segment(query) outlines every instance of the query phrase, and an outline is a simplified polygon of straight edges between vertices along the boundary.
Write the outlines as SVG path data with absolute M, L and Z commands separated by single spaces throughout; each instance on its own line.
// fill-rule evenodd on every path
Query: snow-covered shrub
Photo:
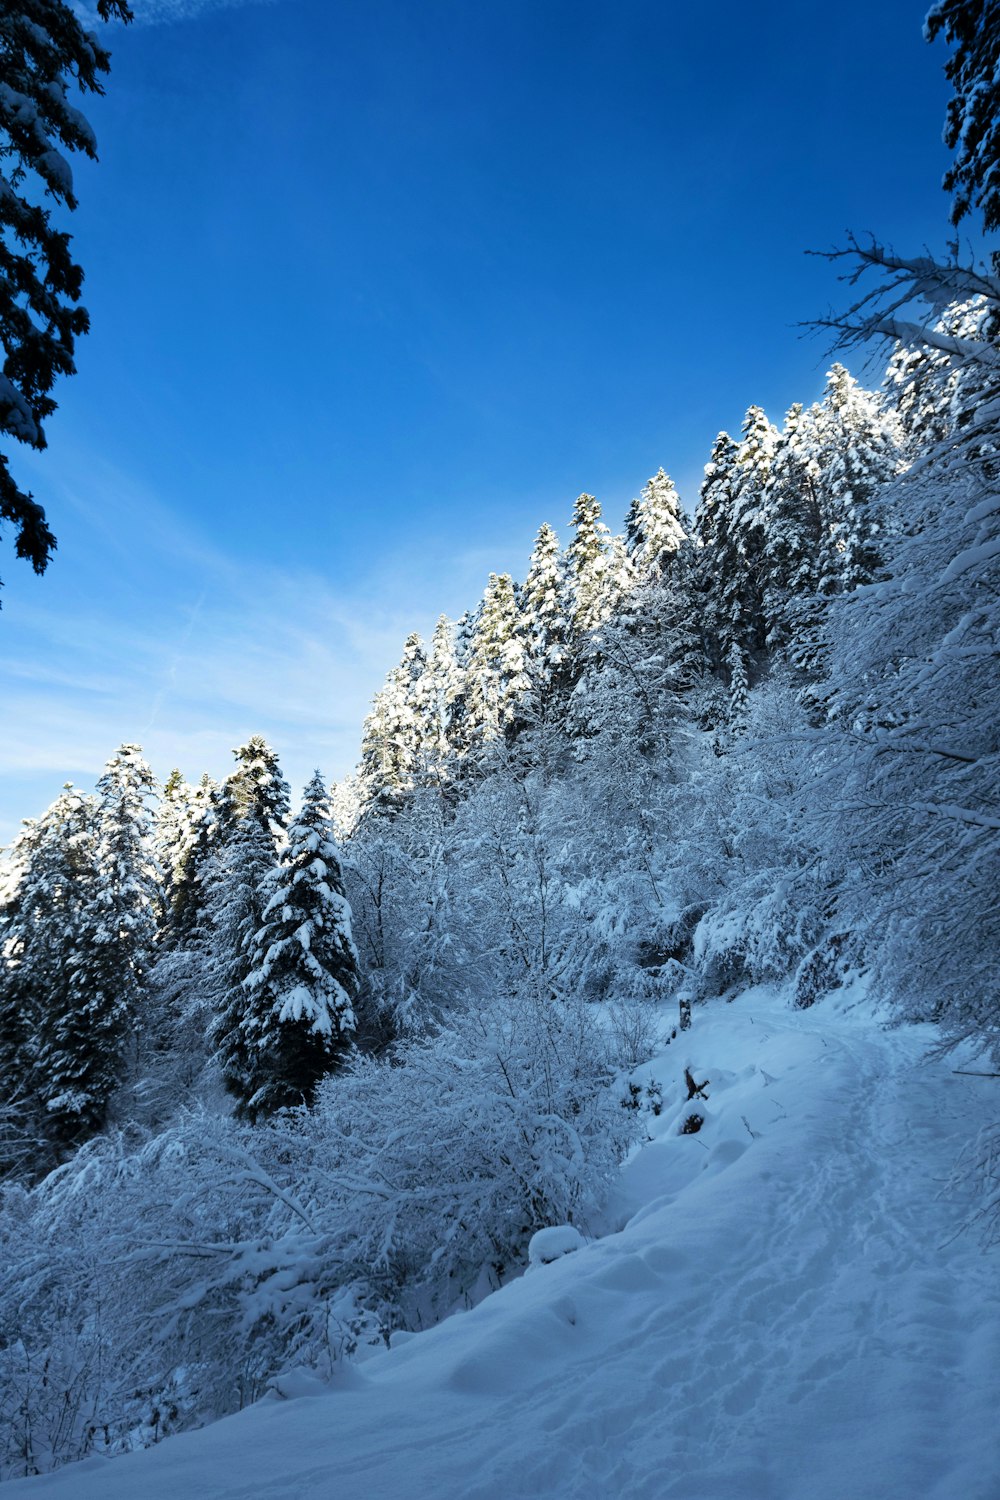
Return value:
M 353 1187 L 346 1254 L 364 1273 L 373 1294 L 402 1320 L 440 1314 L 472 1290 L 485 1269 L 500 1274 L 521 1263 L 531 1233 L 550 1222 L 584 1222 L 600 1200 L 632 1132 L 612 1088 L 612 1069 L 593 1012 L 581 1004 L 563 1005 L 532 995 L 506 999 L 455 1016 L 432 1037 L 407 1046 L 396 1065 L 371 1059 L 360 1063 L 347 1077 L 323 1086 L 309 1128 L 318 1156 L 334 1174 L 348 1174 Z
M 649 1059 L 656 1049 L 661 1029 L 660 1019 L 652 1004 L 649 992 L 655 984 L 646 977 L 647 993 L 642 993 L 609 1002 L 606 1013 L 612 1060 L 619 1069 L 630 1070 Z
M 587 1223 L 634 1131 L 615 1095 L 605 1039 L 592 1010 L 530 995 L 460 1014 L 437 1032 L 400 1050 L 393 1062 L 361 1058 L 348 1074 L 321 1085 L 315 1110 L 288 1112 L 255 1129 L 207 1113 L 189 1116 L 153 1138 L 98 1137 L 31 1191 L 10 1184 L 0 1200 L 0 1478 L 40 1471 L 95 1451 L 122 1451 L 246 1405 L 286 1370 L 303 1366 L 327 1374 L 338 1359 L 398 1326 L 421 1326 L 523 1264 L 531 1234 L 550 1223 Z
M 828 919 L 829 860 L 811 820 L 817 770 L 808 752 L 814 738 L 792 681 L 778 672 L 749 696 L 739 740 L 703 757 L 686 789 L 690 803 L 683 811 L 688 836 L 678 840 L 675 856 L 690 851 L 687 873 L 679 869 L 677 879 L 687 881 L 687 891 L 702 898 L 702 914 L 693 933 L 689 966 L 694 971 L 696 995 L 723 993 L 739 984 L 771 981 L 790 975 L 824 934 Z

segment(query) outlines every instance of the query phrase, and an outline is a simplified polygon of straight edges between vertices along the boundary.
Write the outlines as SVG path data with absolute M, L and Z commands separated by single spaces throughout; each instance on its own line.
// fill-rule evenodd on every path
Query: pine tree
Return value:
M 744 422 L 734 478 L 733 523 L 739 566 L 736 571 L 739 577 L 731 583 L 731 607 L 733 618 L 738 621 L 745 651 L 761 650 L 765 642 L 763 599 L 765 550 L 770 521 L 768 506 L 768 484 L 778 444 L 778 432 L 761 407 L 755 405 L 748 409 Z
M 542 714 L 550 702 L 553 689 L 557 692 L 564 682 L 569 653 L 570 619 L 570 602 L 567 596 L 566 576 L 557 535 L 553 528 L 545 522 L 538 532 L 521 595 L 524 635 L 526 643 L 526 672 L 531 684 L 529 696 L 534 715 Z
M 945 144 L 956 153 L 956 159 L 945 176 L 943 186 L 953 194 L 951 220 L 956 226 L 973 206 L 981 210 L 986 231 L 1000 230 L 1000 8 L 995 0 L 936 0 L 925 19 L 925 38 L 932 42 L 941 32 L 956 49 L 944 69 L 954 91 L 949 101 L 945 131 Z
M 766 489 L 767 525 L 764 564 L 764 607 L 769 648 L 783 647 L 792 662 L 814 680 L 821 672 L 823 622 L 828 598 L 871 580 L 877 568 L 880 526 L 877 494 L 899 468 L 903 432 L 898 419 L 875 394 L 862 390 L 841 365 L 830 370 L 822 401 L 804 410 L 799 404 L 791 408 L 774 457 Z
M 180 811 L 175 840 L 164 851 L 176 859 L 165 878 L 169 901 L 167 936 L 172 943 L 179 944 L 191 939 L 196 930 L 203 911 L 204 899 L 203 876 L 206 864 L 211 856 L 220 827 L 218 813 L 223 788 L 205 773 L 197 785 L 188 788 L 187 808 Z
M 695 519 L 695 531 L 699 547 L 698 557 L 699 589 L 703 602 L 701 613 L 706 652 L 713 666 L 718 667 L 726 654 L 732 637 L 732 628 L 722 609 L 724 571 L 732 566 L 736 551 L 733 535 L 734 484 L 738 445 L 725 431 L 716 438 L 701 487 Z
M 358 986 L 357 956 L 351 934 L 351 917 L 331 828 L 324 784 L 317 771 L 304 792 L 302 808 L 288 829 L 288 842 L 279 866 L 264 880 L 262 921 L 250 945 L 251 972 L 245 982 L 246 1010 L 242 1026 L 248 1068 L 238 1112 L 252 1120 L 284 1107 L 311 1103 L 317 1082 L 341 1066 L 350 1048 L 355 1025 L 353 1005 Z
M 509 574 L 491 574 L 472 632 L 467 668 L 466 732 L 472 744 L 480 747 L 498 741 L 517 720 L 522 699 L 530 687 L 526 657 L 526 643 L 515 585 Z
M 437 622 L 423 671 L 414 684 L 414 704 L 419 725 L 420 759 L 424 776 L 433 784 L 441 785 L 450 779 L 452 763 L 457 751 L 456 719 L 461 707 L 464 694 L 464 675 L 458 663 L 455 626 L 445 615 L 441 615 Z
M 676 554 L 667 572 L 634 587 L 611 617 L 592 636 L 572 698 L 569 724 L 575 740 L 599 740 L 590 757 L 616 758 L 624 783 L 636 775 L 636 756 L 646 759 L 664 754 L 675 724 L 690 713 L 686 701 L 707 670 L 697 620 L 697 605 L 689 543 Z
M 728 677 L 730 717 L 732 723 L 738 730 L 745 715 L 749 690 L 749 684 L 745 659 L 735 640 L 728 651 L 726 663 Z
M 584 493 L 575 501 L 571 524 L 574 534 L 565 554 L 571 609 L 571 625 L 575 644 L 589 632 L 597 628 L 609 614 L 614 594 L 610 554 L 610 532 L 601 519 L 601 506 L 594 496 Z
M 194 834 L 190 814 L 193 789 L 185 780 L 179 769 L 173 768 L 163 785 L 160 801 L 156 811 L 154 829 L 154 847 L 162 878 L 165 925 L 169 923 L 179 883 Z
M 955 359 L 944 350 L 927 344 L 900 342 L 896 347 L 887 366 L 883 387 L 890 412 L 899 423 L 904 453 L 908 456 L 926 452 L 949 436 L 956 429 L 978 424 L 978 414 L 995 379 L 993 373 Z M 930 332 L 967 349 L 979 348 L 985 353 L 998 342 L 998 312 L 985 297 L 978 295 L 946 306 Z
M 902 430 L 898 421 L 876 394 L 863 390 L 844 367 L 836 363 L 829 371 L 817 425 L 817 461 L 829 499 L 830 525 L 838 558 L 836 587 L 846 590 L 871 581 L 880 563 L 880 524 L 875 503 L 879 491 L 901 467 Z
M 244 744 L 233 750 L 238 767 L 226 781 L 217 805 L 217 817 L 222 826 L 248 816 L 255 817 L 270 834 L 276 845 L 281 844 L 289 815 L 289 787 L 281 773 L 277 755 L 261 735 L 254 735 Z
M 0 1034 L 4 1075 L 38 1109 L 34 1129 L 59 1157 L 103 1127 L 111 1097 L 120 1080 L 129 1018 L 126 1007 L 127 989 L 102 961 L 116 934 L 109 923 L 107 884 L 99 855 L 101 811 L 98 801 L 68 786 L 40 819 L 26 824 L 12 851 L 18 875 L 3 915 L 0 973 Z
M 702 488 L 699 512 L 699 537 L 704 549 L 701 560 L 705 573 L 706 615 L 720 661 L 726 661 L 734 642 L 746 658 L 764 647 L 766 635 L 764 597 L 766 574 L 765 555 L 768 521 L 766 503 L 768 481 L 777 443 L 777 432 L 760 407 L 752 406 L 744 418 L 742 443 L 735 445 L 725 432 L 716 441 Z
M 101 939 L 87 959 L 87 967 L 94 973 L 97 984 L 117 993 L 126 1013 L 133 1017 L 145 980 L 155 938 L 160 896 L 158 873 L 151 852 L 151 832 L 148 802 L 155 792 L 155 780 L 137 745 L 125 744 L 110 758 L 97 785 L 99 804 L 97 859 L 99 878 L 95 914 L 99 922 Z
M 815 637 L 821 615 L 820 594 L 829 592 L 837 564 L 829 503 L 820 466 L 818 428 L 822 416 L 817 405 L 806 410 L 797 402 L 788 412 L 769 477 L 767 491 L 768 526 L 765 541 L 763 569 L 763 602 L 768 650 L 786 649 L 799 666 L 815 668 Z
M 642 579 L 660 576 L 669 569 L 687 535 L 680 499 L 673 482 L 661 468 L 647 483 L 638 499 L 633 500 L 626 517 L 626 541 L 628 553 Z
M 425 725 L 421 701 L 421 686 L 428 666 L 424 646 L 419 634 L 411 634 L 407 639 L 400 664 L 389 672 L 383 687 L 375 697 L 371 710 L 364 723 L 361 752 L 361 774 L 365 801 L 371 808 L 383 811 L 398 810 L 416 782 L 421 766 Z
M 74 341 L 89 328 L 89 315 L 79 303 L 84 272 L 70 255 L 70 235 L 52 225 L 51 209 L 31 201 L 30 193 L 72 210 L 77 206 L 67 154 L 79 151 L 96 160 L 96 139 L 84 115 L 69 101 L 69 83 L 74 82 L 83 93 L 102 93 L 101 75 L 109 72 L 110 55 L 63 0 L 12 0 L 0 10 L 0 158 L 6 158 L 0 206 L 0 257 L 4 269 L 0 290 L 0 333 L 5 356 L 0 380 L 0 433 L 40 450 L 46 446 L 44 423 L 57 407 L 50 393 L 58 375 L 74 373 Z M 0 454 L 0 519 L 15 526 L 15 552 L 42 573 L 56 544 L 41 506 L 13 480 L 5 457 Z M 98 0 L 98 16 L 131 21 L 132 12 L 124 0 Z
M 247 817 L 232 824 L 213 852 L 205 873 L 206 906 L 203 927 L 203 969 L 211 1010 L 208 1038 L 227 1088 L 240 1102 L 250 1100 L 256 1088 L 255 1053 L 248 1019 L 253 1014 L 246 984 L 252 969 L 251 949 L 264 920 L 264 881 L 277 868 L 274 841 L 257 818 Z

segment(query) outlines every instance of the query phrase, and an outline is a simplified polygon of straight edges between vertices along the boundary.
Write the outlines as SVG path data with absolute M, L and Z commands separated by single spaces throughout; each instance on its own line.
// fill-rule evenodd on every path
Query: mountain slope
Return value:
M 1000 1474 L 1000 1294 L 992 1258 L 969 1233 L 956 1236 L 970 1189 L 945 1187 L 961 1145 L 996 1113 L 997 1081 L 954 1073 L 955 1059 L 926 1061 L 931 1028 L 881 1029 L 851 996 L 796 1013 L 781 994 L 758 990 L 696 1012 L 694 1029 L 643 1070 L 662 1084 L 664 1110 L 647 1118 L 653 1139 L 626 1165 L 608 1227 L 626 1226 L 549 1265 L 538 1266 L 476 1308 L 344 1372 L 339 1387 L 287 1401 L 276 1397 L 211 1427 L 126 1458 L 88 1462 L 4 1487 L 5 1496 L 60 1500 L 176 1500 L 303 1500 L 355 1492 L 391 1500 L 423 1495 L 468 1500 L 545 1496 L 658 1500 L 862 1500 L 994 1500 Z M 686 1103 L 684 1065 L 707 1083 L 708 1102 Z M 679 1135 L 680 1122 L 695 1109 L 706 1118 L 698 1134 Z

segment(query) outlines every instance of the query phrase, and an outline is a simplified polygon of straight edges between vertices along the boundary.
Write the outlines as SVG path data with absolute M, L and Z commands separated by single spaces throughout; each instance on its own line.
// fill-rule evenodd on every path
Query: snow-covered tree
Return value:
M 941 33 L 955 49 L 944 69 L 954 91 L 948 105 L 945 144 L 957 154 L 943 181 L 944 188 L 953 193 L 951 219 L 956 226 L 973 206 L 981 211 L 986 231 L 1000 230 L 1000 21 L 995 0 L 934 0 L 925 21 L 925 36 L 931 42 Z
M 463 708 L 465 680 L 458 660 L 455 626 L 444 614 L 437 621 L 423 671 L 414 684 L 414 702 L 419 724 L 420 758 L 421 774 L 439 787 L 450 779 L 454 771 L 453 763 L 458 752 L 457 724 Z
M 261 921 L 252 938 L 240 1045 L 247 1062 L 238 1111 L 252 1120 L 284 1107 L 311 1102 L 318 1081 L 344 1064 L 355 1027 L 353 1004 L 358 985 L 358 960 L 351 933 L 351 912 L 344 893 L 342 872 L 331 829 L 324 782 L 317 771 L 304 791 L 302 808 L 290 825 L 281 863 L 263 882 Z
M 815 426 L 816 460 L 827 500 L 829 524 L 838 565 L 835 586 L 846 590 L 871 580 L 879 563 L 881 525 L 876 506 L 877 494 L 901 467 L 902 434 L 898 417 L 886 408 L 878 395 L 864 390 L 842 365 L 836 363 L 830 370 Z
M 107 868 L 99 858 L 101 811 L 98 802 L 68 785 L 42 817 L 25 825 L 11 852 L 17 876 L 3 912 L 0 966 L 0 1032 L 4 1074 L 38 1112 L 33 1128 L 37 1139 L 58 1155 L 103 1127 L 112 1095 L 121 1079 L 129 1018 L 127 1007 L 129 976 L 120 981 L 106 955 L 115 949 L 119 935 L 108 903 Z
M 255 817 L 270 834 L 277 846 L 282 841 L 289 814 L 289 787 L 281 772 L 277 754 L 261 735 L 254 735 L 244 744 L 233 750 L 238 767 L 227 779 L 217 803 L 217 817 L 221 825 L 249 816 Z
M 415 783 L 421 769 L 425 726 L 420 699 L 420 687 L 426 673 L 427 657 L 422 639 L 415 632 L 407 638 L 400 664 L 390 671 L 383 687 L 376 695 L 363 727 L 360 774 L 366 803 L 380 810 L 396 809 Z
M 516 720 L 520 702 L 530 685 L 526 661 L 527 649 L 516 589 L 510 574 L 491 574 L 473 627 L 466 666 L 466 693 L 465 732 L 472 746 L 487 746 L 500 739 Z
M 701 616 L 707 650 L 714 665 L 720 664 L 739 629 L 739 619 L 727 612 L 728 597 L 737 585 L 740 576 L 738 539 L 734 515 L 736 470 L 739 446 L 726 431 L 716 437 L 701 487 L 695 519 L 695 532 L 699 546 L 698 561 L 702 600 Z
M 610 531 L 601 519 L 601 506 L 593 495 L 582 493 L 575 502 L 571 522 L 573 537 L 565 553 L 573 635 L 575 642 L 598 626 L 606 617 L 616 592 L 610 552 Z
M 893 480 L 884 499 L 898 518 L 899 535 L 889 541 L 883 578 L 843 599 L 831 609 L 831 695 L 841 736 L 824 742 L 817 763 L 827 795 L 817 799 L 817 814 L 829 843 L 845 851 L 848 875 L 837 895 L 841 921 L 856 947 L 906 1014 L 939 1019 L 953 1038 L 965 1037 L 1000 1061 L 1000 993 L 993 956 L 1000 941 L 993 893 L 1000 878 L 1000 705 L 996 661 L 1000 497 L 993 455 L 979 457 L 960 429 L 908 473 Z
M 763 600 L 765 577 L 764 557 L 770 520 L 768 504 L 768 484 L 778 444 L 778 432 L 761 407 L 755 405 L 747 409 L 733 477 L 732 533 L 733 550 L 722 578 L 721 614 L 731 622 L 730 641 L 736 641 L 747 654 L 764 649 L 766 633 Z
M 626 517 L 626 537 L 628 552 L 641 578 L 658 577 L 669 569 L 687 535 L 680 499 L 673 482 L 661 467 L 644 487 L 639 498 L 633 500 Z
M 164 782 L 154 821 L 154 852 L 161 872 L 165 923 L 169 922 L 183 877 L 184 867 L 195 839 L 195 828 L 192 814 L 194 788 L 187 783 L 179 769 L 174 768 Z
M 171 840 L 164 847 L 165 884 L 168 900 L 166 939 L 173 944 L 180 944 L 192 938 L 201 918 L 205 896 L 203 881 L 205 865 L 211 856 L 220 828 L 219 811 L 223 788 L 205 773 L 198 783 L 182 794 L 186 806 L 177 806 L 168 813 L 167 833 Z
M 728 680 L 731 722 L 738 728 L 746 712 L 749 684 L 744 656 L 737 643 L 733 642 L 729 649 L 726 660 Z
M 251 1000 L 245 984 L 252 970 L 254 942 L 264 922 L 264 881 L 276 868 L 274 841 L 257 818 L 249 817 L 236 821 L 219 841 L 205 871 L 206 904 L 200 948 L 202 980 L 198 990 L 209 1013 L 208 1038 L 227 1089 L 242 1104 L 251 1098 L 257 1086 L 258 1061 Z
M 526 663 L 530 684 L 529 697 L 536 716 L 546 708 L 553 688 L 558 688 L 565 674 L 569 654 L 570 608 L 565 571 L 557 535 L 553 528 L 545 522 L 539 529 L 521 594 L 524 632 L 527 646 Z
M 125 744 L 110 758 L 97 785 L 99 808 L 97 856 L 100 878 L 99 901 L 104 913 L 107 934 L 102 946 L 107 967 L 107 983 L 117 983 L 125 1006 L 132 1012 L 142 990 L 155 938 L 160 897 L 159 873 L 153 858 L 149 802 L 156 790 L 155 781 L 138 745 Z

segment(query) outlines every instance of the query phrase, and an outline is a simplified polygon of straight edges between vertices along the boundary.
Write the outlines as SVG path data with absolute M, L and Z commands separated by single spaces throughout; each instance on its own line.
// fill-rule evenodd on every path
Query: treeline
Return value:
M 681 693 L 710 678 L 726 687 L 737 716 L 749 687 L 776 657 L 815 679 L 821 670 L 822 604 L 873 579 L 886 540 L 875 500 L 884 484 L 905 467 L 909 445 L 902 417 L 882 395 L 863 390 L 841 365 L 833 366 L 820 402 L 792 407 L 780 432 L 757 405 L 748 409 L 738 441 L 723 431 L 714 444 L 693 522 L 686 516 L 674 484 L 661 468 L 628 509 L 624 535 L 611 536 L 594 495 L 582 494 L 573 507 L 570 543 L 563 552 L 551 524 L 540 527 L 524 583 L 494 573 L 477 608 L 454 624 L 441 617 L 429 647 L 413 634 L 366 720 L 357 795 L 364 809 L 390 805 L 416 786 L 471 774 L 500 740 L 526 750 L 529 732 L 559 725 L 570 740 L 591 734 L 589 698 L 614 670 L 619 690 L 629 676 L 651 715 L 661 693 Z
M 203 1089 L 220 1080 L 246 1120 L 312 1100 L 317 1082 L 340 1067 L 353 1047 L 383 1048 L 404 1030 L 403 1011 L 431 1017 L 457 1003 L 436 978 L 427 983 L 421 945 L 460 951 L 454 919 L 431 921 L 441 874 L 466 883 L 463 906 L 480 906 L 492 884 L 487 873 L 462 862 L 472 847 L 457 808 L 470 795 L 478 807 L 483 782 L 530 788 L 535 771 L 587 766 L 581 797 L 596 805 L 598 786 L 616 780 L 608 839 L 644 840 L 649 867 L 655 805 L 677 735 L 713 730 L 717 749 L 743 726 L 749 685 L 784 662 L 801 688 L 819 681 L 825 608 L 875 575 L 887 525 L 876 496 L 905 463 L 904 423 L 882 397 L 863 390 L 838 364 L 818 404 L 789 411 L 782 432 L 751 406 L 739 442 L 722 433 L 714 446 L 693 525 L 666 473 L 655 474 L 629 509 L 624 536 L 610 536 L 594 496 L 579 496 L 565 552 L 551 526 L 541 527 L 523 584 L 492 574 L 479 607 L 455 626 L 442 617 L 429 648 L 412 635 L 366 720 L 358 778 L 336 794 L 364 957 L 360 972 L 326 790 L 317 774 L 290 823 L 288 791 L 273 751 L 258 737 L 236 750 L 236 770 L 222 785 L 170 775 L 156 804 L 154 781 L 136 746 L 124 746 L 110 761 L 93 796 L 69 787 L 16 839 L 9 859 L 0 976 L 0 1056 L 17 1110 L 7 1109 L 6 1155 L 31 1169 L 48 1168 L 105 1125 L 114 1093 L 127 1084 L 149 1117 L 153 1097 L 172 1110 L 181 1094 L 170 1060 Z M 535 954 L 536 911 L 500 923 L 519 935 L 524 969 L 548 972 L 554 959 L 549 910 Z M 622 906 L 617 925 L 648 928 L 640 948 L 621 950 L 648 968 L 658 952 L 655 934 L 676 904 L 672 884 L 667 904 L 630 922 Z M 386 846 L 406 851 L 410 877 L 435 860 L 402 901 L 384 864 Z M 497 858 L 517 863 L 515 831 L 496 831 Z M 432 849 L 413 821 L 426 822 L 428 797 L 437 801 Z M 412 956 L 401 973 L 388 955 L 404 940 Z M 604 993 L 592 974 L 573 981 L 594 996 Z M 136 1113 L 122 1097 L 118 1117 Z M 502 903 L 518 886 L 513 870 Z
M 294 1364 L 322 1370 L 363 1343 L 426 1324 L 517 1270 L 532 1232 L 547 1223 L 588 1223 L 642 1117 L 625 1076 L 706 997 L 778 982 L 803 1006 L 852 981 L 902 1016 L 939 1021 L 943 1035 L 1000 1055 L 998 943 L 996 410 L 1000 294 L 955 307 L 893 358 L 881 392 L 864 391 L 838 364 L 817 404 L 791 409 L 780 431 L 752 406 L 738 439 L 719 435 L 692 519 L 662 470 L 631 505 L 623 537 L 610 536 L 592 495 L 576 501 L 568 547 L 542 526 L 523 582 L 494 575 L 476 611 L 408 643 L 366 720 L 359 773 L 328 795 L 315 777 L 294 817 L 275 754 L 258 738 L 242 747 L 224 784 L 170 777 L 159 796 L 135 746 L 116 753 L 92 796 L 69 789 L 14 842 L 4 880 L 0 989 L 5 1187 L 0 1195 L 0 1474 L 32 1472 L 90 1451 L 128 1448 L 243 1405 Z

